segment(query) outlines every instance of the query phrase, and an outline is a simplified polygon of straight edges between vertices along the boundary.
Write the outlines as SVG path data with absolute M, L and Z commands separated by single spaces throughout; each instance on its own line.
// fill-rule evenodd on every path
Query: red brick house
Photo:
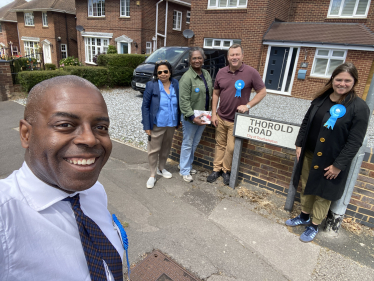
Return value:
M 149 53 L 160 47 L 173 45 L 188 46 L 188 40 L 184 38 L 182 33 L 184 29 L 189 29 L 190 21 L 190 12 L 191 0 L 144 0 L 140 1 L 130 0 L 75 0 L 77 22 L 78 30 L 78 37 L 79 57 L 80 61 L 86 64 L 94 64 L 93 60 L 94 56 L 100 53 L 106 52 L 109 45 L 116 46 L 118 53 L 132 53 L 136 54 Z
M 44 63 L 52 63 L 57 65 L 61 59 L 70 56 L 78 57 L 77 40 L 74 0 L 32 0 L 16 7 L 10 10 L 17 13 L 17 18 L 20 42 L 20 48 L 22 56 L 34 57 L 41 59 L 37 54 L 42 49 Z
M 373 73 L 372 65 L 374 57 L 374 8 L 370 0 L 258 0 L 254 1 L 242 0 L 193 0 L 191 7 L 191 28 L 194 32 L 193 45 L 202 46 L 206 48 L 228 48 L 232 43 L 241 42 L 244 49 L 245 62 L 258 70 L 262 76 L 268 91 L 272 93 L 308 99 L 325 83 L 335 67 L 345 61 L 354 63 L 359 71 L 358 93 L 365 96 L 368 90 L 367 84 L 370 80 Z M 305 79 L 301 76 L 306 71 Z
M 15 12 L 11 12 L 11 9 L 19 5 L 26 3 L 26 0 L 16 0 L 0 8 L 0 57 L 4 56 L 14 56 L 18 55 L 20 49 L 19 42 L 17 24 L 17 17 Z

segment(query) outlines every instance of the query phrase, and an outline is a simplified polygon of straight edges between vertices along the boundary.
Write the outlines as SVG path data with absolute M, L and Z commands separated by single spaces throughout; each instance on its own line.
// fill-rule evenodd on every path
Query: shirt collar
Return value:
M 238 71 L 241 72 L 245 69 L 244 68 L 245 64 L 243 62 L 241 66 L 238 70 L 234 71 L 236 72 Z M 230 69 L 230 66 L 227 66 L 228 68 L 227 72 L 232 73 Z
M 49 207 L 67 197 L 76 195 L 78 192 L 72 193 L 74 194 L 69 194 L 63 191 L 53 187 L 45 183 L 35 176 L 34 174 L 25 162 L 24 162 L 22 166 L 17 175 L 17 179 L 19 187 L 23 195 L 30 207 L 39 212 Z M 84 193 L 87 191 L 82 191 L 80 193 Z

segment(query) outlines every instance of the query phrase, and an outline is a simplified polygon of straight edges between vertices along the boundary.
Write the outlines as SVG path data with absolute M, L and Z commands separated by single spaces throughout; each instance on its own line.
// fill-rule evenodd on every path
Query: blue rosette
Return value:
M 324 125 L 327 129 L 331 129 L 330 128 L 333 130 L 335 124 L 338 118 L 340 118 L 344 116 L 346 112 L 346 108 L 342 105 L 340 104 L 336 104 L 330 108 L 330 114 L 331 116 Z
M 120 239 L 125 250 L 126 254 L 127 265 L 128 271 L 128 277 L 130 281 L 130 271 L 131 273 L 129 260 L 128 253 L 128 241 L 126 232 L 123 227 L 122 225 L 117 218 L 115 214 L 112 214 L 113 222 L 115 223 L 115 227 L 118 233 L 120 233 Z
M 235 97 L 241 97 L 241 91 L 244 87 L 245 86 L 245 82 L 242 80 L 237 80 L 235 83 L 236 92 Z

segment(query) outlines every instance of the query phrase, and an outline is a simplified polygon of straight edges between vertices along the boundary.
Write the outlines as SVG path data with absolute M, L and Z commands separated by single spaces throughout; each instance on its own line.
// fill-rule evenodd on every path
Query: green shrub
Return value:
M 70 66 L 80 66 L 81 64 L 78 59 L 79 58 L 73 58 L 75 57 L 71 56 L 60 60 L 59 64 L 61 67 Z
M 125 67 L 129 67 L 134 69 L 144 61 L 146 57 L 145 55 L 137 54 L 103 54 L 98 56 L 97 63 L 100 66 Z
M 55 70 L 56 69 L 56 65 L 51 63 L 46 63 L 45 66 L 45 70 Z
M 81 66 L 65 66 L 64 69 L 65 71 L 69 72 L 69 74 L 78 76 L 88 80 L 89 81 L 95 85 L 95 86 L 100 87 L 104 86 L 108 84 L 108 69 L 104 67 Z
M 115 46 L 111 45 L 108 46 L 107 54 L 117 54 L 117 48 Z
M 18 80 L 22 87 L 24 91 L 29 92 L 33 86 L 45 80 L 58 76 L 68 75 L 69 73 L 65 71 L 61 70 L 55 70 L 39 71 L 35 70 L 33 71 L 27 71 L 19 72 L 18 75 Z
M 109 86 L 113 87 L 114 86 L 129 86 L 131 83 L 132 78 L 134 69 L 129 67 L 108 67 L 108 80 Z

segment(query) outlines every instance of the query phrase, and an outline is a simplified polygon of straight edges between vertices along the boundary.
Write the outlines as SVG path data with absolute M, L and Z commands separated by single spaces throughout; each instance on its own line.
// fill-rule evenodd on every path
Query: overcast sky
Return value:
M 14 1 L 15 0 L 0 0 L 0 8 Z M 26 0 L 28 2 L 32 0 Z

